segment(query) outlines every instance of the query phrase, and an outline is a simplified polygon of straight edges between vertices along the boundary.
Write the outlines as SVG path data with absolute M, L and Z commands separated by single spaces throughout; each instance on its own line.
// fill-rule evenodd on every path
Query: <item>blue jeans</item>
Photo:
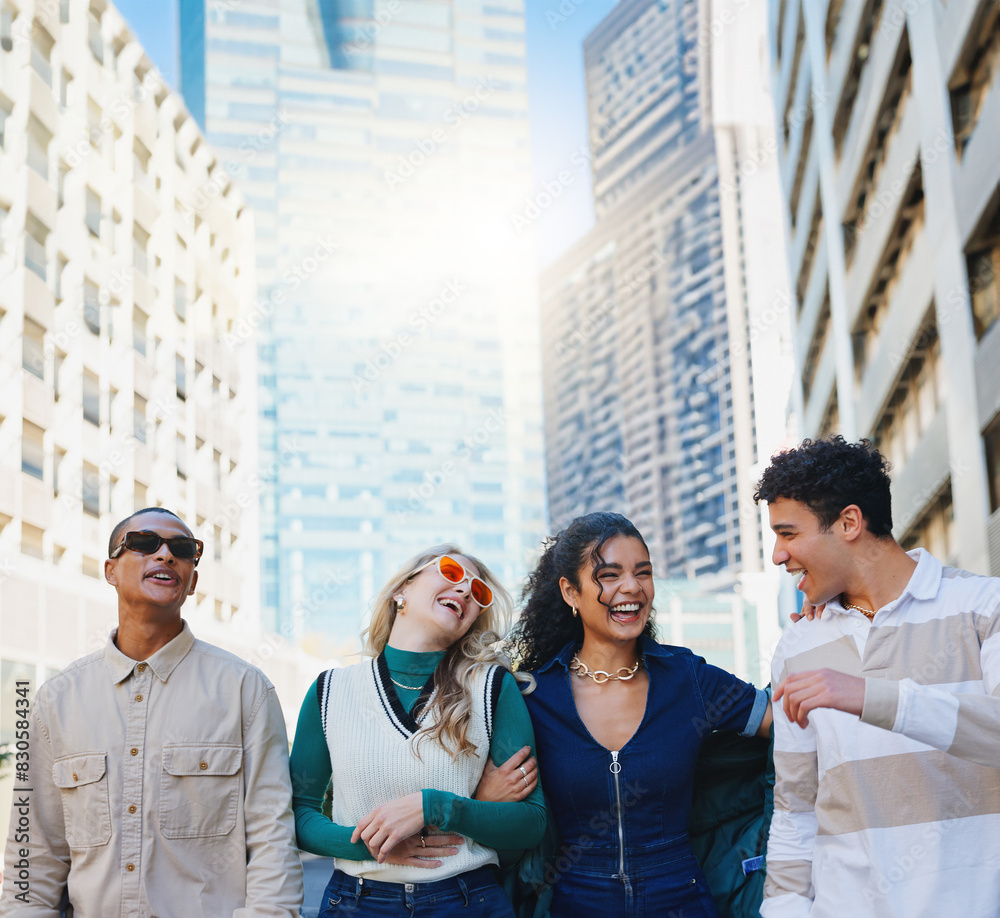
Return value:
M 455 877 L 426 883 L 395 883 L 355 878 L 335 869 L 321 901 L 320 918 L 337 918 L 341 916 L 383 918 L 446 918 L 453 916 L 470 918 L 514 918 L 514 912 L 509 899 L 498 884 L 494 870 L 489 867 L 482 867 Z
M 641 849 L 630 849 L 626 858 L 625 873 L 620 875 L 615 849 L 609 848 L 574 852 L 574 863 L 566 868 L 555 884 L 550 912 L 551 918 L 692 918 L 718 918 L 718 912 L 703 873 L 685 838 Z

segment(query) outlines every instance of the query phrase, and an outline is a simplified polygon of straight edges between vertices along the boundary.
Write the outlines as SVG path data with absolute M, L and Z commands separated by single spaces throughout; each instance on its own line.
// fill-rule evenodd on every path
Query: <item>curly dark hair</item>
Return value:
M 775 455 L 757 485 L 753 500 L 771 502 L 783 498 L 803 502 L 817 516 L 823 529 L 831 529 L 844 507 L 854 504 L 860 508 L 868 529 L 876 538 L 891 538 L 892 525 L 889 463 L 867 438 L 852 444 L 839 435 L 824 439 L 814 440 L 806 439 L 797 447 Z
M 529 671 L 537 669 L 549 661 L 572 639 L 578 648 L 583 642 L 583 626 L 562 597 L 559 581 L 564 576 L 579 590 L 581 569 L 588 562 L 591 566 L 591 576 L 601 590 L 596 570 L 605 563 L 600 551 L 609 539 L 619 536 L 637 538 L 646 547 L 644 539 L 635 526 L 623 515 L 611 512 L 594 512 L 574 519 L 567 527 L 546 542 L 542 556 L 535 570 L 530 574 L 522 595 L 526 605 L 519 620 L 506 639 L 505 648 L 518 670 Z M 656 637 L 651 619 L 646 625 L 644 633 Z

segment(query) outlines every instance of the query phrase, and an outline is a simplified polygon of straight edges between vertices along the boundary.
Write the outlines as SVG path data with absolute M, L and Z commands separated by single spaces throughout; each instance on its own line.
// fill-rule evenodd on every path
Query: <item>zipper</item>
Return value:
M 625 879 L 624 848 L 624 832 L 619 775 L 622 767 L 618 759 L 619 751 L 611 751 L 612 760 L 610 770 L 614 777 L 616 812 L 619 842 L 619 867 L 616 878 Z

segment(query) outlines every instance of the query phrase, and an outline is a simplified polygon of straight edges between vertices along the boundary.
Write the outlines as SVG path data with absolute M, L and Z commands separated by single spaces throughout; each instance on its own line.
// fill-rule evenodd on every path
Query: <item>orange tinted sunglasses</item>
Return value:
M 494 598 L 492 590 L 482 579 L 469 575 L 461 563 L 449 555 L 443 555 L 426 563 L 413 572 L 412 578 L 436 562 L 439 573 L 450 583 L 459 584 L 466 580 L 470 582 L 470 594 L 483 610 L 492 604 Z

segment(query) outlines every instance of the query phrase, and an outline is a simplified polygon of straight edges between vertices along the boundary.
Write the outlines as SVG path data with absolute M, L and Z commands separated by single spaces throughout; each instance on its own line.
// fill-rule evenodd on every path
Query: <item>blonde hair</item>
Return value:
M 467 633 L 447 650 L 435 673 L 435 691 L 432 702 L 427 709 L 427 724 L 417 736 L 418 741 L 425 738 L 438 742 L 452 758 L 475 752 L 476 747 L 467 736 L 472 715 L 473 681 L 478 667 L 497 664 L 509 669 L 509 662 L 496 650 L 501 634 L 506 633 L 513 611 L 513 601 L 504 587 L 484 563 L 450 542 L 427 549 L 412 558 L 391 576 L 375 599 L 370 623 L 362 635 L 365 653 L 377 657 L 386 647 L 397 613 L 395 597 L 424 565 L 444 555 L 460 555 L 474 564 L 493 593 L 493 603 L 479 614 Z

